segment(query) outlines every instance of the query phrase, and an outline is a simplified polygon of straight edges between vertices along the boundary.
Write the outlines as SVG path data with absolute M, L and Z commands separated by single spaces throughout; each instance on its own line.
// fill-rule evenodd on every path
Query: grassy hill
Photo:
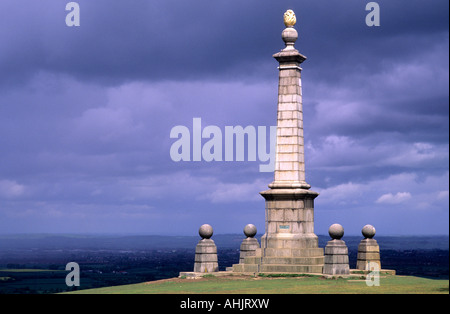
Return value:
M 257 277 L 232 275 L 234 276 L 216 277 L 212 275 L 208 275 L 200 279 L 187 279 L 175 278 L 143 283 L 127 285 L 75 291 L 69 293 L 86 294 L 449 294 L 449 281 L 409 276 L 396 276 L 388 275 L 380 277 L 380 286 L 368 286 L 363 277 L 354 277 L 347 279 L 326 279 L 320 276 L 284 277 Z

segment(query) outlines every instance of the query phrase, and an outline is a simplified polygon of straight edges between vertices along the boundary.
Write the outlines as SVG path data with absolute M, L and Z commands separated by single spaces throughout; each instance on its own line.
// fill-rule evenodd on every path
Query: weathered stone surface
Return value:
M 215 272 L 219 271 L 219 270 L 217 262 L 202 262 L 200 263 L 195 263 L 194 266 L 194 272 L 208 273 Z
M 348 255 L 325 255 L 324 258 L 324 263 L 327 264 L 349 264 L 349 260 Z
M 379 260 L 375 260 L 371 261 L 367 260 L 357 260 L 357 263 L 356 268 L 359 270 L 364 270 L 373 271 L 374 269 L 375 268 L 371 267 L 372 263 L 377 265 L 377 269 L 380 270 L 381 270 L 381 264 Z
M 349 270 L 348 264 L 325 264 L 323 273 L 325 274 L 334 275 L 347 275 L 350 273 Z
M 260 246 L 258 242 L 254 237 L 257 233 L 257 229 L 255 225 L 251 224 L 247 224 L 244 228 L 244 235 L 248 237 L 242 241 L 240 248 L 240 257 L 239 262 L 240 264 L 244 263 L 244 259 L 247 257 L 256 256 L 257 254 L 260 255 Z
M 250 257 L 245 257 L 244 259 L 244 263 L 247 264 L 261 264 L 261 257 L 255 256 L 248 256 Z
M 265 248 L 264 251 L 264 256 L 273 257 L 290 257 L 288 258 L 295 257 L 322 257 L 323 259 L 323 248 L 269 248 Z
M 324 263 L 324 257 L 288 257 L 290 258 L 282 257 L 263 257 L 261 261 L 262 261 L 262 264 L 277 264 L 284 265 L 282 264 L 289 265 L 323 265 Z
M 255 273 L 259 272 L 259 265 L 257 264 L 250 264 L 244 263 L 246 264 L 237 264 L 233 265 L 233 271 L 236 272 L 242 272 L 247 273 L 247 272 L 251 273 Z
M 342 247 L 335 246 L 337 247 L 332 247 L 326 246 L 324 250 L 325 255 L 331 255 L 336 254 L 341 255 L 348 254 L 348 246 Z
M 211 239 L 203 239 L 201 240 L 200 240 L 196 247 L 195 252 L 197 254 L 217 254 L 217 248 L 213 240 Z
M 328 231 L 331 238 L 334 239 L 340 239 L 342 238 L 344 234 L 344 230 L 342 226 L 339 224 L 334 224 L 332 225 L 331 225 Z
M 260 272 L 265 273 L 263 272 L 272 273 L 314 273 L 318 274 L 322 273 L 323 267 L 323 265 L 289 265 L 281 264 L 283 265 L 271 264 L 264 264 L 260 266 Z
M 251 224 L 247 224 L 244 228 L 243 233 L 244 231 L 245 236 L 249 238 L 253 238 L 256 234 L 257 233 L 257 229 L 255 225 Z
M 218 262 L 218 259 L 217 254 L 196 254 L 195 257 L 195 262 Z
M 358 252 L 358 259 L 361 260 L 380 260 L 380 254 L 378 252 L 366 253 L 362 252 Z
M 275 233 L 271 234 L 267 234 L 261 238 L 261 245 L 263 252 L 267 253 L 266 249 L 284 249 L 293 251 L 294 250 L 301 249 L 318 248 L 318 237 L 314 234 L 311 233 L 307 234 Z M 293 254 L 288 254 L 291 256 Z
M 330 275 L 346 275 L 350 273 L 348 253 L 348 249 L 344 241 L 340 239 L 342 233 L 343 236 L 343 229 L 339 228 L 333 228 L 329 235 L 335 237 L 339 237 L 339 239 L 335 239 L 328 241 L 327 245 L 325 248 L 324 264 L 323 273 Z
M 365 238 L 370 239 L 374 237 L 376 232 L 376 230 L 373 226 L 368 224 L 369 225 L 365 225 L 362 229 L 362 233 Z
M 374 239 L 363 239 L 358 246 L 358 252 L 379 252 L 379 246 L 376 240 Z
M 244 239 L 240 247 L 240 262 L 238 263 L 243 263 L 245 257 L 254 256 L 256 255 L 256 250 L 260 247 L 258 242 L 257 239 L 248 237 L 249 238 Z
M 208 239 L 212 237 L 213 233 L 213 228 L 208 224 L 203 224 L 199 229 L 199 235 L 204 239 Z
M 375 234 L 375 228 L 370 225 L 366 225 L 363 229 L 362 234 L 369 237 L 362 240 L 358 246 L 357 263 L 356 268 L 360 270 L 370 270 L 371 263 L 378 266 L 379 269 L 381 269 L 380 255 L 380 251 L 379 246 L 376 240 L 372 238 Z
M 195 254 L 194 268 L 194 272 L 200 272 L 205 273 L 215 272 L 219 271 L 218 262 L 217 252 L 217 248 L 213 240 L 209 238 L 205 238 L 200 240 L 196 247 Z

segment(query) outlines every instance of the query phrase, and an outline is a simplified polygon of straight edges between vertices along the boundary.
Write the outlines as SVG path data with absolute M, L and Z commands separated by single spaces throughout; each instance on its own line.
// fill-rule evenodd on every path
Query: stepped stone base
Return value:
M 296 250 L 285 248 L 267 248 L 263 251 L 265 251 L 265 256 L 274 258 L 279 257 L 293 258 L 298 257 L 322 257 L 323 259 L 323 248 L 319 248 L 299 249 L 294 249 Z
M 247 257 L 255 256 L 255 253 L 258 248 L 259 250 L 259 244 L 256 238 L 247 237 L 249 238 L 244 239 L 240 247 L 240 259 L 239 263 L 243 263 L 244 262 L 244 258 Z
M 358 248 L 357 263 L 356 268 L 360 270 L 373 270 L 375 264 L 379 270 L 380 268 L 381 270 L 380 253 L 379 246 L 376 240 L 370 238 L 366 238 L 360 241 Z
M 232 268 L 232 272 L 243 273 L 303 273 L 310 273 L 321 274 L 323 269 L 323 265 L 318 265 L 314 266 L 310 265 L 301 265 L 293 264 L 291 265 L 283 264 L 236 264 Z
M 334 239 L 327 242 L 325 249 L 324 266 L 323 272 L 324 274 L 333 275 L 339 274 L 342 275 L 346 275 L 350 273 L 348 253 L 348 249 L 344 241 L 339 239 Z
M 321 273 L 323 269 L 323 265 L 315 265 L 317 266 L 309 265 L 296 265 L 274 264 L 267 264 L 265 265 L 261 265 L 260 270 L 260 272 L 265 273 L 263 272 L 282 273 Z
M 250 276 L 254 277 L 259 272 L 251 271 L 240 272 L 242 271 L 237 272 L 233 270 L 233 267 L 227 267 L 226 271 L 219 271 L 212 274 L 208 274 L 197 272 L 180 272 L 178 278 L 191 279 L 200 279 L 207 275 L 211 275 L 216 277 L 233 276 L 237 275 Z M 330 275 L 318 273 L 307 273 L 301 272 L 301 274 L 309 274 L 319 276 L 321 275 L 324 279 L 331 278 L 341 277 L 346 278 L 358 278 L 359 280 L 367 278 L 365 276 L 371 272 L 354 269 L 350 269 L 350 273 L 347 275 Z M 380 277 L 397 275 L 396 274 L 395 270 L 380 269 Z M 264 272 L 264 274 L 280 274 L 280 272 Z M 285 272 L 281 274 L 300 274 L 298 272 L 289 273 Z M 240 265 L 239 263 L 235 265 Z
M 194 272 L 206 273 L 217 272 L 219 269 L 218 265 L 217 248 L 213 240 L 211 239 L 201 239 L 196 246 L 195 255 Z
M 323 248 L 318 248 L 318 237 L 314 233 L 314 200 L 318 195 L 318 193 L 310 190 L 296 187 L 296 184 L 281 183 L 277 181 L 271 184 L 273 188 L 260 193 L 265 199 L 266 223 L 266 231 L 261 240 L 261 249 L 257 251 L 255 258 L 244 258 L 244 266 L 236 268 L 232 269 L 238 271 L 241 269 L 248 271 L 275 273 L 322 273 L 324 264 L 324 253 Z
M 256 273 L 308 273 L 321 274 L 324 266 L 324 249 L 318 247 L 318 237 L 314 233 L 314 198 L 318 196 L 317 192 L 295 187 L 295 184 L 284 184 L 281 189 L 276 182 L 271 185 L 279 187 L 262 192 L 261 195 L 265 198 L 266 222 L 266 231 L 261 240 L 261 248 L 256 249 L 253 256 L 246 256 L 237 264 L 233 265 L 233 272 Z
M 249 273 L 313 273 L 318 274 L 322 273 L 324 264 L 323 248 L 312 248 L 310 249 L 269 249 L 265 249 L 266 256 L 262 256 L 262 249 L 257 249 L 254 256 L 245 257 L 242 263 L 232 265 L 232 272 Z M 272 257 L 266 253 L 275 253 Z
M 259 265 L 257 264 L 247 264 L 241 263 L 243 264 L 234 264 L 229 271 L 240 273 L 259 273 Z

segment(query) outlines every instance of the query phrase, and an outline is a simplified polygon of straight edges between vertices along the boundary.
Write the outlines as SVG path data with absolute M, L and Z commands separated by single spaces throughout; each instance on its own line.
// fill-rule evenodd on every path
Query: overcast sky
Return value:
M 365 22 L 367 0 L 306 0 L 300 1 L 244 0 L 80 0 L 80 27 L 67 27 L 65 0 L 1 0 L 0 9 L 0 233 L 131 233 L 196 235 L 200 224 L 209 223 L 217 233 L 241 233 L 246 223 L 256 224 L 259 233 L 264 233 L 264 200 L 259 194 L 273 181 L 273 173 L 258 172 L 260 161 L 228 162 L 174 162 L 169 150 L 175 139 L 170 138 L 171 129 L 179 124 L 192 130 L 193 118 L 201 118 L 202 126 L 276 126 L 278 65 L 272 55 L 282 49 L 283 13 L 290 8 L 296 12 L 299 37 L 295 47 L 308 58 L 302 65 L 306 180 L 319 195 L 315 203 L 315 233 L 325 234 L 332 223 L 342 223 L 346 234 L 359 234 L 365 224 L 374 224 L 378 235 L 449 234 L 449 2 L 445 0 L 377 0 L 380 7 L 380 27 L 368 27 Z

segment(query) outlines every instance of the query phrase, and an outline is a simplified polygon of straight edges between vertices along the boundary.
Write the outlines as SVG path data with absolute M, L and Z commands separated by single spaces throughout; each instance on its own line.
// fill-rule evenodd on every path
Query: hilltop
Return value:
M 184 236 L 120 235 L 68 235 L 59 234 L 31 235 L 0 235 L 0 293 L 56 293 L 72 290 L 65 283 L 65 267 L 68 262 L 78 262 L 81 270 L 81 285 L 79 289 L 88 289 L 139 284 L 152 281 L 158 283 L 162 280 L 176 277 L 180 272 L 193 270 L 195 246 L 199 240 L 198 236 Z M 404 236 L 381 236 L 376 238 L 380 245 L 383 268 L 396 270 L 397 275 L 444 279 L 448 280 L 448 236 L 424 236 L 420 237 Z M 237 234 L 221 235 L 213 235 L 218 249 L 220 271 L 239 261 L 239 247 L 244 235 Z M 355 269 L 357 248 L 362 236 L 346 236 L 345 240 L 349 248 L 350 267 Z M 330 237 L 319 235 L 319 244 L 322 248 Z
M 245 276 L 237 275 L 217 277 L 211 274 L 196 280 L 176 278 L 136 284 L 75 291 L 68 293 L 83 294 L 411 294 L 415 293 L 422 294 L 449 294 L 449 281 L 423 278 L 410 276 L 395 276 L 389 275 L 381 276 L 379 286 L 368 286 L 364 277 L 353 277 L 346 279 L 341 278 L 335 279 L 326 279 L 322 276 L 278 277 Z

